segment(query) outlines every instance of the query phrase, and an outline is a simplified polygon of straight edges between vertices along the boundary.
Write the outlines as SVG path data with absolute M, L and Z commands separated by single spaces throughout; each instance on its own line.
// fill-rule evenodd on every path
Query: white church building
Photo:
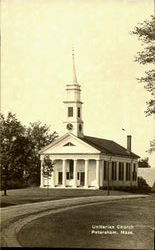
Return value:
M 107 187 L 107 185 L 111 187 L 119 187 L 136 186 L 137 184 L 138 156 L 131 151 L 131 136 L 127 135 L 127 148 L 123 147 L 114 141 L 85 135 L 83 126 L 84 124 L 82 117 L 81 87 L 77 80 L 74 59 L 74 50 L 72 54 L 73 60 L 73 83 L 66 85 L 66 99 L 64 102 L 66 119 L 63 123 L 65 134 L 57 139 L 52 143 L 39 151 L 41 162 L 41 180 L 40 187 L 47 187 L 47 185 L 51 188 L 73 188 L 98 189 L 102 187 Z M 54 164 L 52 176 L 48 178 L 43 176 L 43 160 L 45 155 L 48 155 Z

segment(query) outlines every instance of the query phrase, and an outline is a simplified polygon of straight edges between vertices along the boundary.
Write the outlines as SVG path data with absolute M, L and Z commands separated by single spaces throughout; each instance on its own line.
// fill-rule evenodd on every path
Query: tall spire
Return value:
M 82 113 L 82 109 L 81 94 L 80 84 L 77 81 L 76 71 L 75 67 L 74 56 L 74 49 L 72 46 L 72 51 L 73 69 L 73 79 L 71 83 L 70 84 L 66 84 L 66 100 L 64 101 L 65 107 L 65 119 L 63 123 L 65 132 L 66 134 L 66 129 L 68 133 L 73 133 L 75 136 L 83 138 L 83 126 Z
M 74 46 L 72 49 L 72 53 L 73 67 L 73 83 L 77 83 L 77 79 L 75 66 L 74 53 Z

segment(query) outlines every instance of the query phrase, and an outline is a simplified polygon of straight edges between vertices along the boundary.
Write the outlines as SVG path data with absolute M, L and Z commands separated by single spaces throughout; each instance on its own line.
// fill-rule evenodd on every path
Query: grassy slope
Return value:
M 2 207 L 6 206 L 13 205 L 28 203 L 43 201 L 49 200 L 53 200 L 66 198 L 73 197 L 92 196 L 94 196 L 107 195 L 107 191 L 99 190 L 94 190 L 66 189 L 49 189 L 48 194 L 47 193 L 47 189 L 44 189 L 37 187 L 33 188 L 19 189 L 13 190 L 9 190 L 8 192 L 8 196 L 3 196 L 3 192 L 1 192 L 1 205 Z M 124 192 L 116 191 L 110 191 L 110 194 L 115 195 L 119 195 L 124 194 Z
M 155 206 L 155 199 L 151 196 L 144 199 L 123 200 L 101 205 L 95 205 L 88 207 L 72 210 L 44 217 L 31 222 L 24 227 L 19 233 L 18 238 L 22 245 L 22 246 L 47 247 L 75 247 L 88 248 L 132 249 L 146 249 L 148 250 L 153 249 L 153 221 Z M 118 235 L 92 235 L 91 232 L 92 225 L 114 225 L 115 227 L 118 225 L 134 225 L 133 235 L 122 235 L 118 229 Z

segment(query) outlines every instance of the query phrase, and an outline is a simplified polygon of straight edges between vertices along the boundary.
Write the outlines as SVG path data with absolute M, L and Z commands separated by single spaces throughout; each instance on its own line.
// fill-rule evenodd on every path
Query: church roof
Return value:
M 105 153 L 120 156 L 131 157 L 136 158 L 140 158 L 139 156 L 131 152 L 130 152 L 125 148 L 115 142 L 114 141 L 100 138 L 93 137 L 87 136 L 85 136 L 81 138 L 80 139 L 92 146 L 98 150 L 99 150 L 103 153 Z

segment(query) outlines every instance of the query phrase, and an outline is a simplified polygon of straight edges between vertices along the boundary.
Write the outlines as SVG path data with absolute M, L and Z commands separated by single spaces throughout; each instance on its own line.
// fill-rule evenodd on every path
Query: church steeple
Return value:
M 73 68 L 73 83 L 77 83 L 76 69 L 75 66 L 74 53 L 74 46 L 72 49 L 72 54 Z
M 79 83 L 77 81 L 76 71 L 75 64 L 74 53 L 74 49 L 72 49 L 72 54 L 73 72 L 73 81 L 71 84 L 67 84 L 66 87 L 67 96 L 66 97 L 66 101 L 64 101 L 65 107 L 66 118 L 64 122 L 65 128 L 65 132 L 70 132 L 74 134 L 78 137 L 83 137 L 83 130 L 82 111 L 82 105 L 83 103 L 81 101 L 81 91 Z

